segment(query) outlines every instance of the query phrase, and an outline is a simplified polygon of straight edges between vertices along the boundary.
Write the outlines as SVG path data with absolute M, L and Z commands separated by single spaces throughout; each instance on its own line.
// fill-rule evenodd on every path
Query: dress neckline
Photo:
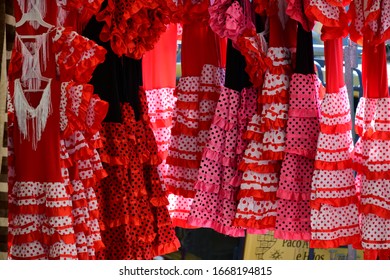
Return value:
M 52 79 L 48 79 L 46 87 L 42 89 L 43 93 L 37 106 L 33 107 L 28 101 L 25 95 L 25 91 L 22 86 L 20 79 L 15 79 L 14 84 L 14 108 L 17 121 L 19 129 L 24 140 L 31 141 L 33 150 L 37 149 L 38 142 L 41 140 L 42 134 L 46 127 L 47 121 L 52 112 L 51 95 L 51 83 Z

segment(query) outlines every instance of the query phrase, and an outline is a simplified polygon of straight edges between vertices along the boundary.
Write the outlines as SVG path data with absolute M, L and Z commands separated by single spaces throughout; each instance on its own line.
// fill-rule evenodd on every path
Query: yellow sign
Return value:
M 285 240 L 275 239 L 272 232 L 262 235 L 247 235 L 245 243 L 244 258 L 246 260 L 308 260 L 309 256 L 309 246 L 308 242 L 297 240 Z M 314 249 L 314 260 L 344 260 L 348 259 L 348 248 L 337 248 L 335 249 Z M 363 259 L 363 252 L 359 250 L 356 253 L 356 259 Z

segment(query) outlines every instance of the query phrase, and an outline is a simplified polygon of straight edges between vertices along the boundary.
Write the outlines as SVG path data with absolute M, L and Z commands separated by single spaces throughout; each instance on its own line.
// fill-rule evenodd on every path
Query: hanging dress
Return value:
M 96 181 L 106 176 L 96 150 L 99 145 L 99 133 L 100 123 L 107 112 L 107 104 L 93 94 L 93 88 L 87 84 L 96 66 L 104 60 L 105 51 L 95 43 L 67 29 L 55 28 L 27 40 L 20 34 L 23 30 L 18 28 L 9 76 L 8 118 L 9 122 L 9 238 L 8 242 L 10 259 L 94 259 L 97 251 L 103 248 L 98 221 L 98 206 L 93 188 Z M 40 76 L 45 77 L 38 83 L 29 83 Z M 27 91 L 31 89 L 40 89 L 42 93 Z
M 319 117 L 320 95 L 321 83 L 315 73 L 314 68 L 314 60 L 311 31 L 306 32 L 300 23 L 298 29 L 297 64 L 290 83 L 290 95 L 287 126 L 286 131 L 286 138 L 285 159 L 283 160 L 277 194 L 278 199 L 277 206 L 277 214 L 274 234 L 275 238 L 287 240 L 310 240 L 310 203 L 311 181 L 314 169 L 314 161 L 319 131 Z
M 108 176 L 97 185 L 96 190 L 97 197 L 100 207 L 100 216 L 99 223 L 102 229 L 102 238 L 106 248 L 98 255 L 98 259 L 151 259 L 156 256 L 177 251 L 179 244 L 174 232 L 167 208 L 168 201 L 162 189 L 160 178 L 157 171 L 157 167 L 161 162 L 158 154 L 156 141 L 151 128 L 145 93 L 142 87 L 142 61 L 123 56 L 119 57 L 111 48 L 111 42 L 100 41 L 100 34 L 106 24 L 98 21 L 93 17 L 84 29 L 84 35 L 97 41 L 107 50 L 106 61 L 97 68 L 92 78 L 91 82 L 99 92 L 101 98 L 108 102 L 110 106 L 101 131 L 103 144 L 99 151 L 101 157 Z
M 244 230 L 233 226 L 232 223 L 237 205 L 236 197 L 241 179 L 242 173 L 238 171 L 238 166 L 246 146 L 246 141 L 242 140 L 248 122 L 256 110 L 256 103 L 257 93 L 251 86 L 247 75 L 245 72 L 245 64 L 243 56 L 232 46 L 232 42 L 229 39 L 225 87 L 222 90 L 216 109 L 215 115 L 209 131 L 209 139 L 203 151 L 203 155 L 197 181 L 194 188 L 197 190 L 196 195 L 192 204 L 188 223 L 194 226 L 211 228 L 220 233 L 236 237 L 244 236 Z
M 315 168 L 312 180 L 311 191 L 311 237 L 310 246 L 314 248 L 336 248 L 340 246 L 352 244 L 359 244 L 360 238 L 358 207 L 358 201 L 353 172 L 351 154 L 353 147 L 351 128 L 350 104 L 347 90 L 344 84 L 343 73 L 342 46 L 342 39 L 325 40 L 325 57 L 327 73 L 326 80 L 326 91 L 324 99 L 321 105 L 320 130 L 315 160 Z
M 170 213 L 176 225 L 187 227 L 187 219 L 192 201 L 196 193 L 194 187 L 197 177 L 203 150 L 206 144 L 209 130 L 223 83 L 225 79 L 225 45 L 224 40 L 219 38 L 210 28 L 208 24 L 208 1 L 185 1 L 184 6 L 182 44 L 182 75 L 176 88 L 177 100 L 174 112 L 174 125 L 172 129 L 171 140 L 167 160 L 168 167 L 167 176 L 165 181 L 168 192 L 176 195 L 170 202 Z
M 278 2 L 269 2 L 269 6 L 266 6 L 270 24 L 270 40 L 265 61 L 268 68 L 265 74 L 263 87 L 258 100 L 258 113 L 254 115 L 248 125 L 247 132 L 251 139 L 246 149 L 243 159 L 240 164 L 240 168 L 244 173 L 238 195 L 239 201 L 235 218 L 234 224 L 248 229 L 252 231 L 274 229 L 277 211 L 276 194 L 278 186 L 281 161 L 284 157 L 285 143 L 285 128 L 287 123 L 289 76 L 289 70 L 291 66 L 291 52 L 289 48 L 294 46 L 296 24 L 291 19 L 287 22 L 282 22 L 278 15 Z

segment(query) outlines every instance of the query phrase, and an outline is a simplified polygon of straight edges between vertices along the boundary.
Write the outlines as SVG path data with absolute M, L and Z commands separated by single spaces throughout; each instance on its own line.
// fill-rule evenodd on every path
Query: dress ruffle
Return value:
M 187 222 L 188 217 L 190 213 L 192 202 L 193 204 L 193 198 L 188 198 L 183 196 L 171 194 L 169 194 L 168 197 L 169 203 L 168 208 L 170 216 L 172 220 L 173 226 L 183 228 L 196 228 L 196 227 L 189 225 Z
M 363 37 L 371 44 L 376 45 L 380 44 L 384 42 L 390 38 L 390 21 L 389 17 L 390 1 L 386 0 L 376 0 L 370 1 L 365 5 L 362 0 L 352 1 L 351 6 L 348 12 L 349 16 L 352 20 L 352 23 L 350 27 L 351 39 L 356 42 L 362 44 Z
M 309 4 L 305 8 L 305 13 L 308 18 L 313 21 L 317 21 L 323 24 L 324 28 L 321 37 L 324 40 L 335 39 L 340 37 L 346 35 L 348 28 L 348 24 L 349 20 L 345 9 L 343 5 L 335 5 L 329 1 L 325 0 L 310 0 Z
M 232 40 L 233 44 L 236 44 L 238 37 L 249 31 L 254 30 L 254 26 L 251 20 L 245 15 L 242 7 L 238 1 L 226 0 L 216 0 L 209 8 L 210 19 L 209 21 L 211 29 L 218 35 L 222 38 L 227 38 Z
M 62 8 L 67 11 L 65 22 L 64 21 L 63 26 L 74 26 L 74 28 L 80 32 L 93 16 L 97 14 L 99 11 L 104 0 L 92 0 L 94 1 L 86 0 L 81 1 L 77 0 L 68 0 L 66 1 L 58 1 L 58 6 Z
M 267 44 L 262 34 L 247 34 L 245 33 L 239 37 L 236 43 L 237 48 L 245 58 L 246 63 L 246 67 L 245 69 L 252 83 L 254 88 L 261 88 L 263 83 L 266 66 L 265 60 L 267 49 Z
M 53 51 L 57 53 L 57 63 L 59 66 L 60 75 L 62 81 L 70 81 L 72 80 L 79 83 L 87 83 L 92 78 L 92 74 L 97 66 L 104 61 L 105 57 L 106 51 L 103 47 L 99 46 L 93 41 L 79 35 L 74 31 L 68 28 L 55 28 L 55 35 L 53 39 L 54 44 Z
M 156 253 L 170 253 L 177 250 L 178 242 L 174 234 L 172 223 L 167 209 L 168 201 L 162 188 L 159 175 L 156 167 L 161 161 L 157 159 L 157 146 L 146 115 L 140 120 L 135 120 L 134 113 L 129 104 L 122 104 L 123 123 L 103 123 L 102 135 L 105 141 L 104 145 L 99 151 L 104 161 L 104 165 L 110 176 L 106 179 L 102 180 L 97 189 L 97 195 L 101 211 L 100 223 L 103 230 L 102 237 L 107 249 L 97 256 L 100 260 L 106 258 L 115 259 L 122 257 L 129 259 L 138 259 L 143 258 L 152 259 Z M 141 104 L 147 102 L 142 89 L 140 93 Z M 144 105 L 140 113 L 148 113 Z M 124 248 L 130 249 L 127 254 Z M 118 241 L 123 247 L 118 247 Z
M 304 12 L 305 10 L 308 6 L 310 2 L 310 0 L 288 0 L 287 3 L 286 14 L 291 18 L 295 20 L 301 24 L 304 30 L 308 32 L 312 30 L 314 26 L 314 22 L 313 20 L 308 18 Z
M 243 152 L 246 145 L 246 141 L 239 141 L 244 133 L 248 121 L 256 110 L 256 92 L 253 88 L 245 89 L 240 92 L 223 87 L 215 112 L 215 115 L 209 131 L 209 137 L 203 155 L 198 175 L 197 181 L 195 185 L 196 195 L 191 206 L 191 211 L 187 221 L 190 225 L 202 227 L 209 227 L 220 233 L 238 237 L 244 235 L 244 229 L 233 227 L 232 223 L 237 205 L 236 198 L 239 184 L 236 182 L 242 174 L 237 168 Z
M 281 47 L 279 48 L 269 47 L 265 61 L 267 68 L 265 75 L 262 90 L 259 100 L 262 109 L 260 114 L 255 114 L 252 119 L 248 124 L 246 136 L 250 141 L 245 151 L 243 159 L 240 164 L 240 170 L 244 172 L 240 190 L 238 193 L 239 201 L 235 218 L 234 224 L 242 226 L 248 229 L 274 229 L 277 213 L 277 207 L 276 194 L 279 183 L 279 173 L 281 166 L 281 161 L 284 157 L 285 139 L 285 127 L 287 122 L 288 104 L 288 96 L 289 78 L 286 71 L 289 69 L 289 50 Z
M 173 4 L 163 0 L 153 1 L 146 0 L 144 1 L 131 1 L 123 0 L 119 1 L 109 0 L 106 7 L 95 16 L 97 20 L 104 23 L 102 30 L 100 34 L 100 39 L 104 42 L 110 41 L 111 49 L 119 56 L 127 56 L 136 59 L 140 59 L 146 51 L 151 50 L 157 42 L 161 34 L 166 31 L 167 26 L 171 21 Z
M 389 200 L 389 182 L 390 178 L 387 174 L 390 167 L 388 163 L 388 154 L 387 150 L 389 138 L 390 127 L 388 123 L 390 119 L 388 114 L 390 103 L 390 98 L 366 98 L 360 99 L 356 116 L 357 130 L 360 137 L 357 143 L 353 154 L 354 168 L 357 173 L 356 182 L 360 189 L 360 210 L 361 216 L 362 246 L 365 251 L 365 259 L 373 259 L 380 258 L 389 250 L 390 246 L 389 239 L 386 233 L 388 228 L 390 215 Z
M 316 75 L 312 74 L 306 75 L 296 73 L 292 75 L 290 87 L 290 95 L 287 127 L 286 130 L 286 154 L 282 165 L 278 188 L 276 194 L 278 198 L 278 208 L 274 235 L 277 238 L 287 239 L 310 240 L 310 195 L 316 149 L 319 131 L 319 97 L 320 83 Z
M 187 197 L 195 197 L 194 187 L 197 176 L 197 172 L 200 166 L 203 150 L 206 144 L 215 110 L 224 79 L 224 69 L 209 65 L 204 65 L 201 77 L 182 77 L 179 82 L 177 93 L 177 107 L 175 111 L 174 125 L 172 128 L 172 135 L 167 160 L 168 168 L 165 182 L 168 192 Z M 186 103 L 195 105 L 186 107 Z

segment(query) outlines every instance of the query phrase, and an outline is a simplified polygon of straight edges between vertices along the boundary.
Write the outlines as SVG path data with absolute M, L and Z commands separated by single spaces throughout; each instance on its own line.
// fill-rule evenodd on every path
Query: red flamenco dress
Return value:
M 356 132 L 360 137 L 355 147 L 353 160 L 355 169 L 358 174 L 356 178 L 356 183 L 360 190 L 360 204 L 362 244 L 365 259 L 390 259 L 390 222 L 390 204 L 389 197 L 390 179 L 388 175 L 389 167 L 388 163 L 389 119 L 390 102 L 389 95 L 386 59 L 385 40 L 389 39 L 390 16 L 389 11 L 389 1 L 373 1 L 371 6 L 367 7 L 369 13 L 365 13 L 362 17 L 363 1 L 355 1 L 351 11 L 353 22 L 351 26 L 351 38 L 358 42 L 363 41 L 363 80 L 364 94 L 360 99 L 356 115 Z
M 254 115 L 247 127 L 247 137 L 251 140 L 246 149 L 244 157 L 239 166 L 240 170 L 244 172 L 238 196 L 239 200 L 234 225 L 247 228 L 249 232 L 257 232 L 265 230 L 274 229 L 277 212 L 277 205 L 276 194 L 278 187 L 281 162 L 284 158 L 285 148 L 285 141 L 288 107 L 288 91 L 290 78 L 291 60 L 291 53 L 290 48 L 295 48 L 296 34 L 296 22 L 289 20 L 283 24 L 278 14 L 278 1 L 269 1 L 265 6 L 269 19 L 269 30 L 270 34 L 269 45 L 265 62 L 267 66 L 262 89 L 258 99 L 258 113 Z
M 297 64 L 290 83 L 290 95 L 288 115 L 285 155 L 282 166 L 277 194 L 278 199 L 277 206 L 277 214 L 274 235 L 277 238 L 287 240 L 302 240 L 309 241 L 311 236 L 310 231 L 310 197 L 312 178 L 314 170 L 314 160 L 316 153 L 317 142 L 319 133 L 319 126 L 320 90 L 323 89 L 320 81 L 315 73 L 314 66 L 314 60 L 311 30 L 305 31 L 300 23 L 298 26 L 297 55 Z
M 180 245 L 176 237 L 167 208 L 168 201 L 162 189 L 160 177 L 156 168 L 161 162 L 149 117 L 145 93 L 142 87 L 142 61 L 129 58 L 125 56 L 119 57 L 111 48 L 111 42 L 101 42 L 99 36 L 106 23 L 98 22 L 94 16 L 84 29 L 84 35 L 97 41 L 108 51 L 105 62 L 98 67 L 90 81 L 99 92 L 101 98 L 108 102 L 110 106 L 101 131 L 103 146 L 98 150 L 108 176 L 97 185 L 96 192 L 100 213 L 99 223 L 102 230 L 102 239 L 106 248 L 98 254 L 98 259 L 152 259 L 156 256 L 177 251 Z
M 311 188 L 311 237 L 310 246 L 314 248 L 336 248 L 340 246 L 352 244 L 357 245 L 360 241 L 360 234 L 358 214 L 358 200 L 355 186 L 351 154 L 353 147 L 351 128 L 351 117 L 348 93 L 344 84 L 343 71 L 342 42 L 341 38 L 325 40 L 326 82 L 326 91 L 324 99 L 321 105 L 320 130 L 315 160 L 315 168 Z
M 310 19 L 320 21 L 323 25 L 321 37 L 324 41 L 326 68 L 326 92 L 321 105 L 320 126 L 320 132 L 317 147 L 311 189 L 311 236 L 310 247 L 315 248 L 336 248 L 340 246 L 352 244 L 359 246 L 360 238 L 357 191 L 355 186 L 351 155 L 353 144 L 351 130 L 352 126 L 351 121 L 350 104 L 347 90 L 344 83 L 343 71 L 342 38 L 347 32 L 348 17 L 343 6 L 349 3 L 344 2 L 336 3 L 330 0 L 311 0 L 309 5 L 305 9 L 305 13 Z
M 93 88 L 87 84 L 96 66 L 104 60 L 105 51 L 90 40 L 64 28 L 52 28 L 46 33 L 32 35 L 27 23 L 18 29 L 9 76 L 9 98 L 8 102 L 9 126 L 9 233 L 8 247 L 10 259 L 94 259 L 97 251 L 103 248 L 98 221 L 98 207 L 94 190 L 94 183 L 106 175 L 96 150 L 99 144 L 98 130 L 107 110 L 107 104 L 93 94 Z M 23 37 L 25 30 L 30 37 Z
M 202 153 L 207 141 L 212 120 L 214 116 L 217 103 L 225 77 L 225 59 L 226 47 L 225 40 L 219 38 L 211 29 L 208 23 L 209 16 L 208 12 L 209 2 L 205 0 L 196 2 L 190 1 L 184 1 L 182 45 L 182 75 L 176 89 L 177 100 L 174 112 L 174 123 L 167 160 L 168 168 L 165 182 L 168 192 L 176 195 L 171 197 L 169 209 L 175 226 L 190 227 L 187 223 L 187 219 L 192 201 L 196 193 L 194 188 L 198 175 Z

